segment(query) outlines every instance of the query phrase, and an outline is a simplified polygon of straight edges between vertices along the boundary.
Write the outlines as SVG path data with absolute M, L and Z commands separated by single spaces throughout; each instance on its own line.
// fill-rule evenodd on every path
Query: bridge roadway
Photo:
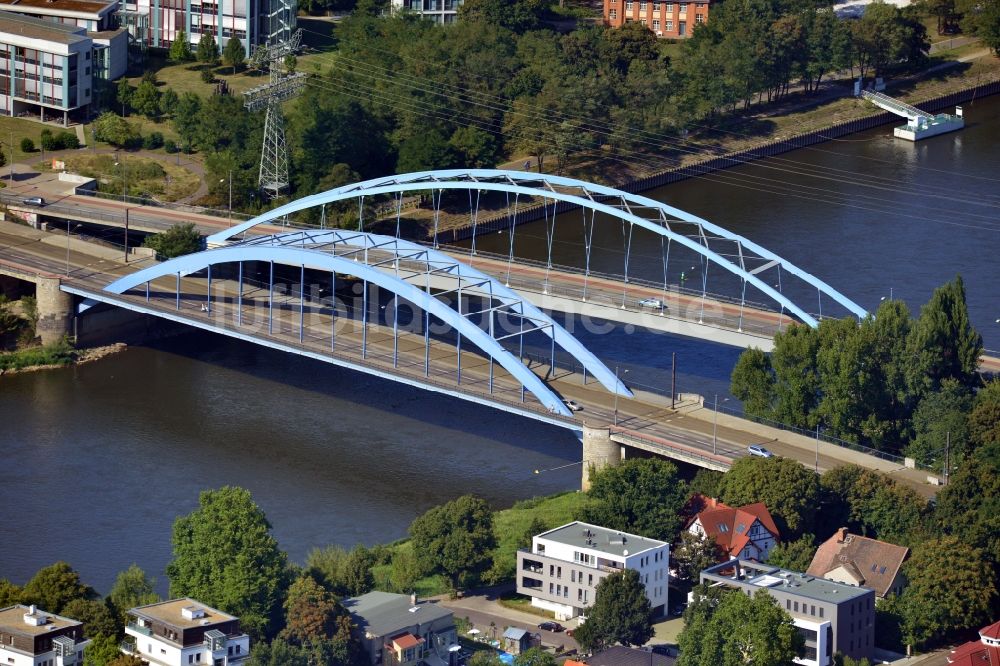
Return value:
M 820 471 L 851 462 L 886 471 L 930 497 L 935 489 L 926 483 L 926 474 L 903 468 L 886 461 L 825 443 L 815 444 L 799 436 L 775 430 L 762 435 L 760 426 L 728 417 L 720 418 L 713 444 L 713 413 L 698 403 L 682 403 L 672 410 L 668 398 L 638 391 L 635 399 L 618 399 L 616 426 L 614 397 L 592 380 L 584 384 L 581 376 L 559 368 L 547 381 L 556 392 L 584 407 L 570 420 L 547 413 L 528 395 L 525 403 L 520 403 L 520 385 L 495 365 L 493 393 L 489 394 L 489 360 L 467 349 L 461 353 L 462 385 L 456 388 L 454 380 L 458 356 L 453 343 L 432 339 L 430 377 L 424 377 L 424 336 L 402 333 L 399 338 L 399 367 L 393 368 L 393 336 L 390 328 L 369 323 L 367 359 L 360 358 L 361 322 L 338 317 L 335 350 L 330 353 L 330 309 L 310 302 L 300 341 L 298 296 L 285 295 L 271 335 L 266 332 L 266 294 L 244 291 L 243 326 L 236 326 L 235 286 L 213 279 L 213 306 L 210 313 L 200 310 L 205 298 L 205 282 L 198 278 L 182 278 L 181 309 L 178 313 L 174 296 L 175 279 L 157 283 L 147 304 L 144 294 L 110 295 L 101 289 L 116 278 L 150 264 L 150 260 L 125 264 L 106 257 L 97 257 L 73 248 L 68 250 L 25 237 L 24 227 L 11 234 L 6 225 L 0 225 L 0 263 L 56 275 L 65 274 L 68 256 L 70 270 L 64 284 L 65 291 L 125 305 L 216 332 L 257 341 L 266 340 L 278 348 L 377 374 L 406 383 L 424 383 L 428 388 L 463 397 L 476 396 L 482 402 L 574 430 L 580 430 L 584 424 L 612 429 L 612 439 L 633 448 L 721 470 L 745 454 L 747 445 L 760 442 L 779 455 L 790 457 Z M 528 361 L 538 375 L 546 378 L 548 366 Z M 33 232 L 39 239 L 45 232 Z
M 619 276 L 592 274 L 586 277 L 576 269 L 520 260 L 508 262 L 506 258 L 482 253 L 472 256 L 465 248 L 444 248 L 446 252 L 523 292 L 540 308 L 703 339 L 741 347 L 755 346 L 769 352 L 773 347 L 773 334 L 795 320 L 786 314 L 767 309 L 761 304 L 748 303 L 744 306 L 732 299 L 711 294 L 702 295 L 699 291 L 634 279 L 626 283 Z M 178 223 L 192 222 L 206 235 L 232 226 L 232 221 L 225 218 L 158 207 L 132 205 L 121 201 L 81 195 L 71 195 L 52 201 L 42 208 L 20 205 L 20 197 L 0 193 L 0 199 L 19 209 L 33 212 L 45 217 L 123 228 L 127 210 L 129 229 L 151 233 L 161 232 Z M 284 229 L 261 224 L 258 233 L 275 233 Z

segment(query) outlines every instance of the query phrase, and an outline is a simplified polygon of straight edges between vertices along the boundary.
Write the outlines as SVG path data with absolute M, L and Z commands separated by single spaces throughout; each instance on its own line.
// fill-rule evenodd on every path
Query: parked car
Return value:
M 666 307 L 662 300 L 657 298 L 644 298 L 639 301 L 639 304 L 641 307 L 657 309 L 666 309 Z
M 767 449 L 761 445 L 754 444 L 748 447 L 748 451 L 751 456 L 756 456 L 760 457 L 767 458 L 773 457 L 774 454 Z
M 547 621 L 538 625 L 538 628 L 542 630 L 556 632 L 561 632 L 566 629 L 560 624 L 556 622 L 551 621 Z
M 568 409 L 573 412 L 577 412 L 583 410 L 583 407 L 573 400 L 565 400 L 564 402 Z
M 45 205 L 44 198 L 35 196 L 26 198 L 21 202 L 25 205 L 37 206 L 40 207 Z

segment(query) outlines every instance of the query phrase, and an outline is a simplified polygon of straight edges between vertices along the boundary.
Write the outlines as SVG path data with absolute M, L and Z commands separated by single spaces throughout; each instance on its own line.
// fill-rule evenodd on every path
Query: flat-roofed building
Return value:
M 363 595 L 343 600 L 343 604 L 357 628 L 357 634 L 372 665 L 415 666 L 421 663 L 449 663 L 452 655 L 458 651 L 458 641 L 452 612 L 436 603 L 418 602 L 414 594 L 408 597 L 404 595 L 375 591 Z
M 605 26 L 620 27 L 628 23 L 638 23 L 653 31 L 658 37 L 680 39 L 690 37 L 695 27 L 703 23 L 707 22 L 710 8 L 710 0 L 700 0 L 692 2 L 665 2 L 650 0 L 604 0 L 603 13 Z
M 731 587 L 751 595 L 763 590 L 776 599 L 780 607 L 788 613 L 805 640 L 805 655 L 794 662 L 806 666 L 828 666 L 833 663 L 833 654 L 838 653 L 858 659 L 871 659 L 874 646 L 875 591 L 746 560 L 732 560 L 703 570 L 700 576 L 700 582 L 707 585 Z
M 669 543 L 664 542 L 577 521 L 534 536 L 531 549 L 518 551 L 516 568 L 517 592 L 531 597 L 533 606 L 552 611 L 558 620 L 567 620 L 584 614 L 595 600 L 597 584 L 608 575 L 627 569 L 637 569 L 655 615 L 666 614 L 668 598 Z
M 92 97 L 93 63 L 93 43 L 85 28 L 11 13 L 2 13 L 0 17 L 0 112 L 10 116 L 31 116 L 43 121 L 61 116 L 63 124 L 67 124 L 69 114 L 90 104 Z
M 83 626 L 81 622 L 43 611 L 34 606 L 27 606 L 18 604 L 0 610 L 0 663 L 15 666 L 72 666 L 83 663 L 83 651 L 90 640 L 84 640 Z
M 136 656 L 150 664 L 161 666 L 186 666 L 190 665 L 223 666 L 241 664 L 249 657 L 250 639 L 241 629 L 238 618 L 210 607 L 190 598 L 181 598 L 134 608 L 128 611 L 129 621 L 126 627 L 126 641 L 122 647 L 122 651 Z
M 448 24 L 456 21 L 459 7 L 463 4 L 463 0 L 392 0 L 392 7 L 394 11 L 411 11 L 440 24 Z
M 127 55 L 128 35 L 118 24 L 118 0 L 0 0 L 0 17 L 7 14 L 23 15 L 63 25 L 84 28 L 87 36 L 93 41 L 93 77 L 113 80 L 125 74 L 127 67 Z

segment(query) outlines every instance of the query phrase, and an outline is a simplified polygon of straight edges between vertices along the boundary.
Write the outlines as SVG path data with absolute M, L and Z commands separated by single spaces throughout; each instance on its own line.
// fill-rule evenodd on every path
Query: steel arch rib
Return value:
M 408 300 L 453 327 L 483 351 L 490 355 L 528 390 L 551 412 L 567 416 L 573 415 L 556 394 L 518 359 L 493 338 L 466 318 L 422 290 L 392 275 L 351 259 L 299 248 L 281 247 L 230 246 L 181 256 L 123 277 L 105 286 L 104 291 L 121 294 L 141 284 L 161 277 L 192 273 L 217 264 L 245 261 L 271 261 L 314 269 L 332 271 L 366 280 Z
M 491 284 L 493 294 L 515 299 L 521 307 L 520 314 L 545 321 L 551 327 L 543 331 L 548 336 L 554 338 L 555 343 L 575 358 L 608 390 L 627 397 L 633 397 L 632 393 L 602 361 L 553 319 L 521 295 L 495 278 L 441 251 L 416 242 L 385 235 L 342 230 L 308 231 L 283 232 L 270 237 L 262 237 L 260 241 L 269 238 L 294 242 L 300 237 L 310 243 L 322 244 L 328 237 L 347 244 L 356 244 L 358 236 L 362 236 L 383 251 L 390 251 L 389 244 L 394 245 L 397 256 L 400 250 L 419 252 L 427 256 L 429 260 L 455 266 L 460 276 L 488 280 Z M 255 239 L 246 242 L 254 243 Z
M 710 249 L 657 223 L 619 209 L 584 197 L 548 189 L 521 185 L 520 182 L 536 183 L 541 182 L 554 186 L 579 188 L 590 194 L 616 197 L 640 207 L 654 209 L 688 223 L 696 224 L 722 238 L 736 242 L 757 253 L 760 257 L 778 262 L 783 269 L 815 287 L 860 318 L 866 317 L 867 312 L 851 300 L 821 280 L 763 247 L 708 221 L 658 201 L 613 188 L 566 177 L 517 171 L 476 169 L 419 172 L 379 178 L 348 185 L 298 199 L 231 228 L 208 237 L 208 243 L 221 243 L 253 227 L 301 210 L 354 197 L 427 189 L 475 189 L 513 193 L 559 200 L 604 213 L 630 222 L 681 244 L 748 282 L 783 306 L 810 326 L 818 326 L 817 320 L 757 276 L 729 261 Z M 507 183 L 488 180 L 497 178 L 507 179 Z

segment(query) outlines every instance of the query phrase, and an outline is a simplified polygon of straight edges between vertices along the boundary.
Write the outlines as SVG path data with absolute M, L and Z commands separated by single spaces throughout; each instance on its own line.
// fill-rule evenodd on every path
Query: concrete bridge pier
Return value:
M 607 425 L 593 426 L 584 422 L 583 427 L 582 444 L 583 448 L 581 489 L 587 492 L 590 488 L 590 478 L 592 471 L 596 471 L 610 465 L 616 465 L 622 460 L 622 446 L 611 439 L 610 429 Z
M 57 277 L 51 277 L 37 276 L 36 281 L 36 295 L 38 319 L 36 325 L 36 334 L 40 337 L 43 344 L 48 344 L 56 342 L 71 331 L 74 314 L 73 296 L 60 290 L 61 280 Z

